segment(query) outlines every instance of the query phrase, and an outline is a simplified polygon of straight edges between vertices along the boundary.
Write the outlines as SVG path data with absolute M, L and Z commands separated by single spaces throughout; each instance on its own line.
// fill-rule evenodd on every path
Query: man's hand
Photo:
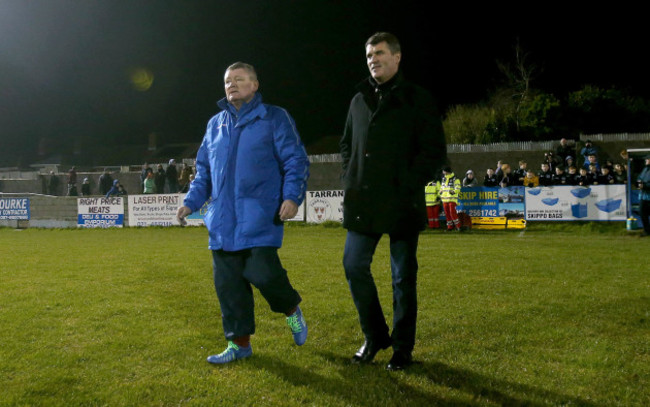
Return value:
M 294 201 L 287 199 L 282 204 L 280 208 L 279 215 L 280 219 L 283 221 L 290 219 L 296 216 L 298 209 L 298 205 Z
M 178 208 L 176 216 L 178 221 L 181 226 L 185 226 L 188 222 L 184 218 L 192 213 L 192 212 L 190 208 L 186 206 L 183 206 Z

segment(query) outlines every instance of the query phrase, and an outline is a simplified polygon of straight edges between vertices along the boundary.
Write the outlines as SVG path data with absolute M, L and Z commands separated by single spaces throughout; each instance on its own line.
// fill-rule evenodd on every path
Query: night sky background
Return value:
M 407 77 L 432 91 L 443 113 L 451 105 L 480 102 L 502 80 L 495 61 L 512 61 L 517 40 L 543 70 L 533 85 L 561 97 L 585 84 L 623 88 L 638 96 L 650 96 L 647 29 L 642 19 L 645 14 L 636 9 L 583 9 L 574 13 L 547 5 L 527 9 L 496 6 L 477 8 L 468 4 L 425 10 L 427 2 L 309 1 L 154 1 L 132 0 L 75 1 L 49 0 L 0 0 L 0 168 L 80 148 L 91 155 L 95 146 L 146 145 L 149 133 L 156 132 L 159 143 L 201 142 L 208 119 L 218 111 L 215 102 L 223 97 L 223 72 L 230 63 L 244 60 L 257 68 L 263 101 L 285 107 L 291 113 L 308 148 L 324 137 L 340 134 L 355 84 L 368 75 L 364 54 L 364 41 L 375 31 L 391 31 L 400 38 L 403 54 L 401 68 Z M 137 68 L 147 69 L 155 76 L 151 87 L 145 91 L 136 89 L 129 76 Z

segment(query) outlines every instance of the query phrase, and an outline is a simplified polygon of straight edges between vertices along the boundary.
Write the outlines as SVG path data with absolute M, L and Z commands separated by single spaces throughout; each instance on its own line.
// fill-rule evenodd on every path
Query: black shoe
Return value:
M 395 351 L 392 357 L 386 367 L 387 370 L 393 371 L 402 370 L 404 369 L 413 363 L 411 353 L 400 351 Z
M 359 350 L 355 354 L 352 358 L 352 363 L 371 363 L 375 356 L 380 350 L 385 349 L 391 346 L 392 342 L 390 337 L 382 341 L 376 341 L 366 340 Z

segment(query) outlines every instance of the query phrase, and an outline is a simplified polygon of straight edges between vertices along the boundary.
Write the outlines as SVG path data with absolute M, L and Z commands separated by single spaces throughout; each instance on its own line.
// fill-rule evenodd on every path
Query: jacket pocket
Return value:
M 248 238 L 267 237 L 272 234 L 274 227 L 274 218 L 278 210 L 277 200 L 271 199 L 265 199 L 245 198 L 241 200 L 241 212 L 237 217 L 241 220 L 240 225 L 242 235 Z

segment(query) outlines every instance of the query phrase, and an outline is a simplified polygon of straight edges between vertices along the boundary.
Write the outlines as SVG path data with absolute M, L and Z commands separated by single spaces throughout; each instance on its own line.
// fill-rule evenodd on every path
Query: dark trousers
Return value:
M 389 330 L 379 300 L 376 286 L 370 268 L 374 253 L 382 234 L 365 234 L 352 231 L 348 231 L 344 252 L 343 263 L 353 300 L 358 312 L 361 328 L 367 340 L 376 341 L 385 341 L 389 335 Z M 393 297 L 393 328 L 391 336 L 394 350 L 409 352 L 413 350 L 415 340 L 417 309 L 417 297 L 416 288 L 418 264 L 416 256 L 419 233 L 415 232 L 406 236 L 390 234 L 390 251 Z
M 650 200 L 641 200 L 640 203 L 641 220 L 642 220 L 644 231 L 646 234 L 650 234 Z
M 228 252 L 221 250 L 212 250 L 213 260 L 214 282 L 221 309 L 224 334 L 227 340 L 232 340 L 238 337 L 254 334 L 255 330 L 254 309 L 254 300 L 251 284 L 257 288 L 268 303 L 272 311 L 280 313 L 287 313 L 300 303 L 301 298 L 297 291 L 290 284 L 286 270 L 282 268 L 276 247 L 260 247 L 234 252 Z

